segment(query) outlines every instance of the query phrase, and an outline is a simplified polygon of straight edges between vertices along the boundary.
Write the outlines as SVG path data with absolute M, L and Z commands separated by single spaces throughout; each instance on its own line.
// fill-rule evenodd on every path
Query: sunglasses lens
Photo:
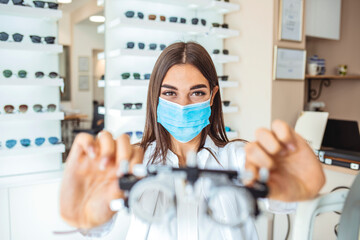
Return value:
M 10 1 L 8 0 L 0 0 L 0 3 L 2 4 L 6 4 Z
M 157 46 L 157 44 L 153 43 L 149 45 L 149 47 L 151 50 L 155 50 Z
M 163 50 L 167 47 L 166 46 L 165 44 L 160 44 L 160 49 Z
M 144 74 L 144 78 L 146 79 L 150 79 L 150 74 Z
M 138 18 L 143 19 L 144 18 L 144 14 L 140 12 L 137 13 Z
M 134 42 L 127 42 L 127 48 L 131 49 L 134 48 L 135 44 Z
M 162 21 L 166 21 L 166 17 L 164 16 L 160 16 L 160 20 Z
M 41 43 L 41 37 L 40 36 L 30 35 L 31 41 L 34 43 Z
M 10 105 L 6 105 L 5 107 L 4 105 L 4 109 L 5 113 L 6 113 L 10 114 L 14 112 L 15 109 L 14 106 Z
M 36 78 L 43 78 L 44 77 L 44 73 L 42 72 L 36 72 L 35 75 Z
M 170 17 L 169 20 L 171 22 L 177 22 L 177 19 L 179 18 L 175 17 Z
M 142 138 L 143 136 L 143 132 L 139 131 L 136 131 L 136 137 L 138 138 Z
M 31 142 L 30 139 L 21 139 L 20 142 L 22 146 L 26 147 L 30 146 Z
M 134 79 L 135 79 L 139 80 L 140 78 L 140 74 L 138 73 L 133 73 L 133 75 Z
M 197 18 L 193 18 L 191 21 L 193 25 L 194 25 L 198 24 L 199 19 Z
M 125 134 L 127 134 L 131 139 L 133 132 L 125 132 Z
M 35 7 L 40 8 L 44 8 L 45 4 L 45 2 L 43 1 L 33 1 L 33 2 L 35 6 Z
M 136 109 L 141 109 L 142 107 L 142 103 L 136 103 L 135 105 Z
M 9 35 L 7 33 L 3 32 L 1 32 L 0 35 L 0 40 L 3 41 L 7 41 L 9 37 Z
M 54 112 L 56 109 L 56 105 L 54 104 L 49 104 L 47 107 L 47 111 L 50 112 Z
M 213 54 L 219 54 L 221 52 L 217 49 L 215 49 L 214 51 L 213 49 Z
M 130 73 L 123 73 L 122 75 L 121 73 L 122 79 L 128 79 L 130 77 Z
M 222 24 L 222 28 L 226 28 L 227 29 L 228 28 L 228 24 Z
M 212 26 L 215 27 L 219 27 L 221 25 L 218 23 L 212 23 Z
M 44 38 L 46 43 L 49 44 L 54 44 L 55 40 L 55 37 L 47 36 L 49 37 L 46 37 Z
M 13 4 L 16 5 L 22 5 L 23 4 L 23 0 L 12 0 Z
M 21 42 L 23 38 L 23 35 L 18 33 L 16 33 L 11 36 L 13 36 L 13 40 L 16 42 Z
M 58 73 L 54 72 L 50 72 L 49 75 L 49 77 L 53 79 L 54 78 L 58 77 Z
M 58 143 L 59 141 L 60 140 L 56 137 L 49 137 L 48 140 L 50 143 L 54 145 Z
M 138 43 L 139 50 L 140 49 L 144 49 L 145 48 L 145 44 L 143 43 Z
M 35 139 L 35 143 L 37 146 L 41 146 L 45 141 L 45 138 L 37 138 Z
M 150 20 L 155 20 L 156 19 L 156 15 L 152 15 L 154 14 L 148 16 L 149 21 Z
M 42 105 L 38 104 L 36 104 L 33 106 L 33 110 L 36 112 L 41 112 L 42 110 Z
M 225 49 L 224 51 L 223 49 L 223 54 L 226 55 L 230 54 L 229 53 L 229 51 Z
M 12 76 L 12 71 L 10 70 L 4 70 L 3 73 L 4 77 L 9 78 Z
M 125 11 L 125 16 L 129 18 L 130 18 L 134 17 L 135 13 L 134 11 L 127 11 L 126 13 Z
M 180 23 L 186 24 L 184 23 L 186 23 L 186 19 L 184 18 L 180 18 Z
M 22 113 L 26 113 L 28 109 L 28 106 L 24 104 L 19 106 L 19 111 Z
M 59 4 L 58 3 L 50 2 L 46 2 L 48 3 L 48 7 L 51 9 L 58 9 Z
M 204 26 L 206 26 L 206 20 L 205 19 L 201 19 L 201 24 Z
M 24 70 L 20 70 L 18 73 L 18 77 L 21 78 L 26 78 L 27 74 L 28 73 Z
M 16 145 L 17 141 L 12 139 L 13 140 L 7 140 L 5 143 L 6 147 L 10 149 L 14 147 Z
M 131 109 L 133 104 L 131 103 L 124 103 L 123 106 L 124 104 L 124 109 Z

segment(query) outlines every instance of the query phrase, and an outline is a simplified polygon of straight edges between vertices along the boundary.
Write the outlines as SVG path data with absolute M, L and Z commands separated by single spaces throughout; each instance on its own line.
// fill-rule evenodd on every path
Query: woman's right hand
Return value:
M 60 210 L 62 218 L 71 225 L 78 228 L 87 229 L 103 224 L 110 220 L 115 213 L 110 208 L 110 202 L 114 199 L 123 198 L 124 194 L 119 188 L 118 182 L 120 162 L 127 160 L 130 162 L 130 171 L 135 164 L 142 164 L 144 153 L 140 147 L 131 145 L 128 135 L 122 135 L 115 141 L 109 132 L 103 131 L 95 138 L 88 134 L 82 133 L 78 134 L 72 146 L 71 150 L 67 159 L 62 182 L 60 197 Z

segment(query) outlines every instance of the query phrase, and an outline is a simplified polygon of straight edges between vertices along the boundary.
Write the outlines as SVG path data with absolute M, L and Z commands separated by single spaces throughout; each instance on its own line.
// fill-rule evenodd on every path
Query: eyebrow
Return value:
M 190 88 L 190 90 L 198 89 L 202 88 L 206 88 L 208 87 L 204 84 L 199 84 L 197 85 L 196 85 Z M 170 85 L 165 84 L 160 87 L 172 89 L 175 90 L 179 90 L 175 87 Z

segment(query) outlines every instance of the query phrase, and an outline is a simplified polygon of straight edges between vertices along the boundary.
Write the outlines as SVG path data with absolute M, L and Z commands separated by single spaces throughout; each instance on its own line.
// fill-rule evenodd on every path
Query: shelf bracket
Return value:
M 330 79 L 321 79 L 320 81 L 319 90 L 311 88 L 311 81 L 316 79 L 313 79 L 309 78 L 308 81 L 308 101 L 306 102 L 310 102 L 312 100 L 317 100 L 320 96 L 322 92 L 323 86 L 328 87 L 332 84 L 331 83 Z

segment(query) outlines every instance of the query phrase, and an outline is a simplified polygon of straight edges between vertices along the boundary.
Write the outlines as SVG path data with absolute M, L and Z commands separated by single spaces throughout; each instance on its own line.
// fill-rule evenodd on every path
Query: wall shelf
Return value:
M 223 108 L 223 113 L 234 113 L 238 112 L 238 107 L 236 106 L 229 106 L 227 107 L 223 106 L 222 110 Z
M 37 18 L 55 21 L 59 20 L 62 16 L 62 11 L 58 10 L 43 8 L 28 7 L 12 5 L 11 1 L 7 4 L 0 4 L 0 15 L 4 15 L 15 16 L 24 17 Z
M 320 96 L 322 92 L 323 87 L 329 87 L 331 84 L 331 80 L 360 80 L 360 75 L 349 75 L 345 76 L 333 75 L 306 75 L 305 79 L 308 81 L 307 88 L 307 102 L 309 102 L 312 100 L 317 100 Z M 311 85 L 312 80 L 320 80 L 319 88 L 317 89 L 313 89 Z
M 40 154 L 58 153 L 62 153 L 65 152 L 65 145 L 63 144 L 57 144 L 55 145 L 38 146 L 22 147 L 23 146 L 16 148 L 16 147 L 12 149 L 7 149 L 6 147 L 0 150 L 0 157 L 16 156 L 21 155 Z
M 49 53 L 53 53 L 55 54 L 60 53 L 64 50 L 62 45 L 52 44 L 39 44 L 23 42 L 0 42 L 0 47 L 1 49 L 12 50 L 27 51 L 40 52 Z M 23 36 L 25 37 L 23 38 L 27 37 L 29 36 Z
M 56 112 L 52 113 L 29 113 L 19 114 L 21 113 L 13 114 L 0 114 L 0 122 L 7 121 L 12 121 L 10 122 L 17 121 L 36 120 L 36 121 L 55 120 L 63 120 L 64 118 L 64 113 L 62 112 Z
M 0 79 L 0 86 L 55 86 L 62 87 L 64 86 L 64 82 L 63 79 L 52 79 L 48 78 L 42 79 L 32 79 L 28 78 L 22 79 L 15 79 L 9 78 L 11 79 Z

